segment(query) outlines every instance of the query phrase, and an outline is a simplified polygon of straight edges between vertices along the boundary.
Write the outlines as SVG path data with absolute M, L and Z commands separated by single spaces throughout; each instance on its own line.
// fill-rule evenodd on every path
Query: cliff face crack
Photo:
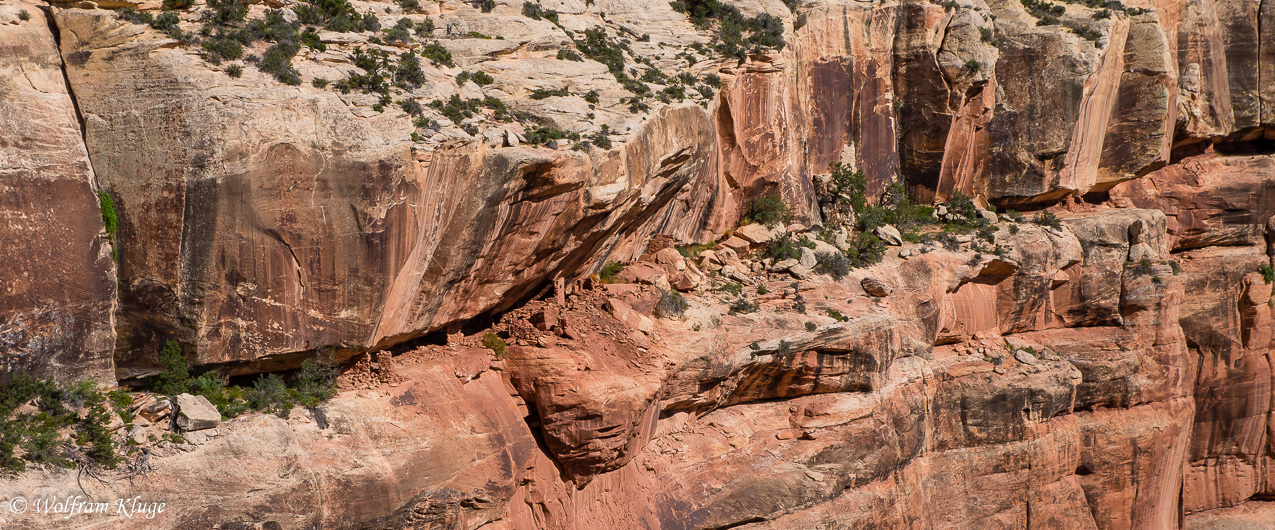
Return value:
M 286 248 L 292 260 L 297 282 L 303 292 L 306 288 L 306 284 L 304 280 L 304 276 L 300 262 L 293 248 L 277 231 L 271 230 L 266 230 L 265 233 L 269 236 L 274 239 Z
M 64 85 L 75 112 L 76 118 L 80 126 L 80 135 L 82 144 L 88 153 L 86 134 L 86 125 L 66 68 L 66 59 L 62 51 L 62 47 L 61 36 L 52 12 L 51 6 L 41 6 L 39 8 L 44 15 L 46 23 L 58 48 L 59 60 L 59 67 L 62 74 Z

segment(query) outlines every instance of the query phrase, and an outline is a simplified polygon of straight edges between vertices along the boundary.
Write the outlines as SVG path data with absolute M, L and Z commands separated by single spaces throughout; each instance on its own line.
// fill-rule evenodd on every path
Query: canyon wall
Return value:
M 455 65 L 424 64 L 421 83 L 382 95 L 320 86 L 356 73 L 354 49 L 419 50 L 428 39 L 397 49 L 366 33 L 321 32 L 326 48 L 303 48 L 293 61 L 304 84 L 284 84 L 247 62 L 238 76 L 189 43 L 100 7 L 159 8 L 143 2 L 0 5 L 0 259 L 0 357 L 7 373 L 131 383 L 157 372 L 159 347 L 175 340 L 193 365 L 235 375 L 291 369 L 323 348 L 343 359 L 393 349 L 396 382 L 351 386 L 319 412 L 237 418 L 206 445 L 156 457 L 160 467 L 145 480 L 83 485 L 99 496 L 139 493 L 171 502 L 162 527 L 507 528 L 1180 528 L 1262 516 L 1275 492 L 1274 302 L 1270 275 L 1275 239 L 1275 4 L 1234 0 L 1167 0 L 1096 6 L 1011 1 L 734 3 L 745 16 L 776 15 L 786 44 L 719 59 L 711 49 L 721 38 L 662 0 L 545 1 L 556 20 L 524 17 L 522 3 L 499 1 L 490 12 L 449 0 L 408 13 L 388 1 L 353 4 L 384 19 L 432 20 Z M 739 225 L 754 199 L 775 194 L 793 211 L 798 233 L 823 222 L 820 192 L 833 161 L 861 171 L 873 202 L 897 182 L 919 203 L 970 195 L 979 206 L 1056 213 L 1058 225 L 994 217 L 991 249 L 907 241 L 845 276 L 770 272 Z M 621 41 L 634 78 L 647 68 L 721 87 L 636 108 L 633 93 L 601 62 L 563 57 L 594 26 Z M 2 495 L 60 495 L 77 486 L 75 472 L 40 471 L 0 485 Z M 452 123 L 438 112 L 452 95 L 498 99 L 534 121 L 483 114 Z M 614 142 L 528 141 L 546 126 L 592 138 L 603 124 Z M 671 244 L 713 243 L 726 263 L 681 258 Z M 718 287 L 732 276 L 760 307 L 742 313 Z M 660 318 L 661 298 L 676 287 L 689 303 L 681 318 Z M 607 261 L 632 262 L 615 284 L 591 276 Z M 406 100 L 440 103 L 423 114 L 442 123 L 420 128 Z M 509 340 L 499 360 L 475 333 L 490 329 Z M 5 523 L 54 528 L 52 520 L 0 513 Z M 179 15 L 184 31 L 198 32 L 203 3 Z M 489 73 L 490 84 L 456 83 L 457 73 Z M 251 17 L 301 3 L 251 4 Z

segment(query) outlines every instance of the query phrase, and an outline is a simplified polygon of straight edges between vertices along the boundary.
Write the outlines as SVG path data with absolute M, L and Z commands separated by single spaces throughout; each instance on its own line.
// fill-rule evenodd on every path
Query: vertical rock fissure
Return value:
M 90 167 L 93 167 L 91 153 L 87 147 L 86 124 L 67 72 L 66 61 L 62 51 L 60 33 L 51 6 L 41 6 L 40 9 L 43 13 L 48 27 L 58 51 L 59 61 L 59 66 L 63 79 L 64 85 L 79 125 L 81 142 L 89 159 Z M 92 181 L 94 192 L 98 187 L 94 173 Z

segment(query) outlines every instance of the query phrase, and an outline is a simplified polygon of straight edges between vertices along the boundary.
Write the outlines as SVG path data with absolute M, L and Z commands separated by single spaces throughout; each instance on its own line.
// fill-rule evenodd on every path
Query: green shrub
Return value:
M 402 88 L 413 88 L 421 86 L 425 81 L 424 73 L 420 66 L 420 61 L 418 56 L 413 52 L 410 51 L 399 55 L 398 59 L 398 63 L 394 70 L 393 79 L 395 86 Z
M 546 19 L 555 24 L 559 22 L 558 13 L 554 10 L 545 10 L 539 3 L 525 2 L 522 9 L 522 14 L 534 20 Z
M 1148 275 L 1152 274 L 1153 270 L 1152 264 L 1150 260 L 1146 258 L 1142 258 L 1134 267 L 1135 272 L 1143 274 Z
M 706 29 L 717 23 L 717 39 L 716 50 L 724 57 L 737 58 L 742 62 L 748 53 L 756 53 L 767 47 L 782 50 L 784 46 L 782 21 L 766 13 L 745 19 L 735 6 L 714 0 L 678 0 L 670 3 L 671 7 L 676 11 L 687 14 L 691 22 L 702 29 Z
M 288 85 L 300 85 L 301 81 L 300 74 L 291 64 L 291 60 L 299 50 L 299 45 L 291 40 L 274 44 L 266 50 L 257 66 L 260 71 L 273 75 L 279 81 Z
M 241 393 L 239 387 L 232 387 L 233 391 L 225 387 L 220 376 L 215 372 L 209 371 L 192 380 L 188 389 L 191 394 L 204 396 L 212 404 L 217 408 L 223 419 L 230 419 L 247 411 L 247 404 L 240 399 Z
M 810 332 L 812 332 L 816 330 L 818 326 L 813 322 L 809 321 L 805 323 L 805 329 Z
M 1071 32 L 1087 40 L 1097 43 L 1101 37 L 1102 33 L 1089 27 L 1082 26 L 1071 28 Z
M 1039 213 L 1032 221 L 1034 223 L 1041 226 L 1045 226 L 1059 230 L 1062 230 L 1062 223 L 1060 218 L 1048 210 L 1046 210 Z
M 474 83 L 480 86 L 486 86 L 491 84 L 494 82 L 494 78 L 489 74 L 483 71 L 479 71 L 471 75 L 470 78 Z
M 815 249 L 816 244 L 804 235 L 800 240 L 795 240 L 786 234 L 783 234 L 773 238 L 767 245 L 767 251 L 768 255 L 778 261 L 789 259 L 800 259 L 802 247 Z
M 539 145 L 548 143 L 553 140 L 564 139 L 573 139 L 578 140 L 580 136 L 576 133 L 569 133 L 549 126 L 537 125 L 525 132 L 524 137 L 529 145 Z
M 428 60 L 436 66 L 440 66 L 453 67 L 454 65 L 451 53 L 437 41 L 432 42 L 421 46 L 421 56 Z
M 624 72 L 624 61 L 622 48 L 608 37 L 604 29 L 600 27 L 585 29 L 583 40 L 575 40 L 576 47 L 586 57 L 606 65 L 611 73 L 615 74 Z
M 326 78 L 317 77 L 312 80 L 312 86 L 320 89 L 325 88 L 329 82 Z
M 298 402 L 304 406 L 313 407 L 336 396 L 336 381 L 339 371 L 330 356 L 318 355 L 303 362 L 294 383 L 299 396 Z
M 817 262 L 814 271 L 818 273 L 831 275 L 834 279 L 839 280 L 843 278 L 850 270 L 850 261 L 844 254 L 840 253 L 830 253 L 816 254 Z
M 655 314 L 660 317 L 667 318 L 681 317 L 689 306 L 684 297 L 678 291 L 665 291 L 661 289 L 661 295 L 655 306 Z
M 788 207 L 778 195 L 771 194 L 756 198 L 749 204 L 745 220 L 756 222 L 772 227 L 792 217 Z
M 581 62 L 585 59 L 581 55 L 573 51 L 564 49 L 560 49 L 557 54 L 557 60 L 564 60 L 576 62 Z
M 745 298 L 741 297 L 729 305 L 728 314 L 732 315 L 757 312 L 759 308 L 758 304 L 750 301 Z
M 275 414 L 281 417 L 286 417 L 295 404 L 295 396 L 287 387 L 283 380 L 276 374 L 267 374 L 257 378 L 252 387 L 244 393 L 248 404 L 252 409 Z
M 209 23 L 215 26 L 223 26 L 238 22 L 242 22 L 245 18 L 248 12 L 248 7 L 247 2 L 240 0 L 207 0 L 206 5 L 212 15 L 208 15 L 206 19 Z
M 484 333 L 482 342 L 483 346 L 493 351 L 496 358 L 499 359 L 504 359 L 507 355 L 507 344 L 505 340 L 498 336 L 495 332 L 489 331 Z
M 1273 269 L 1271 265 L 1263 265 L 1259 270 L 1261 273 L 1266 284 L 1270 284 L 1275 281 L 1275 269 Z
M 714 290 L 724 292 L 739 297 L 742 293 L 743 289 L 743 285 L 737 282 L 729 282 L 715 288 Z
M 406 12 L 414 12 L 419 11 L 420 7 L 419 0 L 396 0 L 401 9 Z
M 624 264 L 618 261 L 608 261 L 599 271 L 599 276 L 603 283 L 613 283 L 615 280 L 615 276 L 624 269 Z
M 292 6 L 293 11 L 297 14 L 299 23 L 307 25 L 320 25 L 331 31 L 342 32 L 376 31 L 380 29 L 379 21 L 373 14 L 361 15 L 348 0 L 310 0 Z
M 318 33 L 311 28 L 307 28 L 307 30 L 299 34 L 302 44 L 311 49 L 320 52 L 326 51 L 326 44 L 323 43 Z
M 826 314 L 833 319 L 838 322 L 845 322 L 849 320 L 848 317 L 846 317 L 837 310 L 831 308 L 826 310 Z
M 29 21 L 31 18 L 30 12 L 25 9 L 21 9 L 18 14 L 18 18 L 22 21 Z
M 415 99 L 404 99 L 399 102 L 400 107 L 408 114 L 414 116 L 420 116 L 423 112 L 423 108 Z
M 164 344 L 158 356 L 161 372 L 155 381 L 153 388 L 157 393 L 168 395 L 176 395 L 187 391 L 190 381 L 190 375 L 185 356 L 179 343 L 168 339 Z
M 242 76 L 243 70 L 242 66 L 238 65 L 231 65 L 226 68 L 226 72 L 229 77 L 234 78 L 239 78 Z
M 861 170 L 854 169 L 839 162 L 830 163 L 831 182 L 835 191 L 840 196 L 839 200 L 846 200 L 855 212 L 862 212 L 867 203 L 866 190 L 866 178 Z
M 121 461 L 108 426 L 111 420 L 112 404 L 128 402 L 116 393 L 105 394 L 91 381 L 80 381 L 66 388 L 50 381 L 40 381 L 18 372 L 8 383 L 0 384 L 0 469 L 12 473 L 24 471 L 28 462 L 66 467 L 82 462 L 111 469 Z M 15 413 L 15 408 L 32 401 L 36 406 L 35 412 Z M 69 438 L 62 435 L 66 427 L 72 427 Z M 23 453 L 20 458 L 14 453 L 20 447 Z
M 109 237 L 113 240 L 116 238 L 118 227 L 118 220 L 114 201 L 112 196 L 106 191 L 100 190 L 98 193 L 100 204 L 101 214 L 105 229 Z
M 553 96 L 564 97 L 570 95 L 566 87 L 563 87 L 558 89 L 549 89 L 539 88 L 533 89 L 529 97 L 534 100 L 543 100 Z
M 850 245 L 845 254 L 851 268 L 866 267 L 880 262 L 884 256 L 887 245 L 879 238 L 873 234 L 862 232 L 853 239 L 849 241 Z

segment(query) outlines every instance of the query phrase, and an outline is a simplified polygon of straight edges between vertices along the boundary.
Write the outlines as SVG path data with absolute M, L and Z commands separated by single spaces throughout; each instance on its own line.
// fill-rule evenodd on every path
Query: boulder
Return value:
M 832 244 L 838 249 L 843 251 L 849 249 L 850 247 L 848 240 L 848 235 L 844 229 L 839 229 L 834 234 Z
M 875 234 L 889 245 L 896 246 L 902 245 L 902 238 L 900 233 L 896 228 L 891 225 L 883 225 L 875 229 Z
M 802 247 L 800 249 L 800 255 L 799 262 L 802 266 L 813 269 L 817 263 L 817 257 L 815 252 L 812 248 Z
M 999 221 L 997 214 L 986 209 L 981 208 L 977 208 L 977 212 L 978 216 L 991 222 L 995 223 Z
M 800 264 L 795 264 L 786 270 L 793 276 L 798 279 L 804 279 L 808 277 L 813 273 L 811 269 Z
M 670 286 L 676 290 L 684 292 L 692 291 L 699 285 L 702 280 L 701 276 L 690 271 L 686 270 L 678 273 L 669 281 Z
M 608 311 L 615 318 L 629 327 L 645 333 L 649 333 L 653 330 L 654 322 L 651 318 L 638 312 L 626 303 L 617 299 L 608 299 L 606 306 Z
M 152 422 L 157 422 L 169 416 L 172 408 L 171 402 L 167 399 L 157 399 L 138 409 L 138 415 Z
M 758 245 L 765 244 L 771 241 L 775 236 L 773 231 L 758 223 L 753 223 L 739 227 L 734 233 L 741 238 Z
M 1024 350 L 1017 350 L 1014 354 L 1015 357 L 1020 363 L 1028 365 L 1035 365 L 1038 359 L 1032 354 Z
M 654 253 L 651 257 L 654 262 L 664 266 L 673 268 L 670 272 L 677 271 L 681 271 L 686 269 L 686 260 L 678 251 L 672 248 L 665 248 Z
M 865 277 L 860 283 L 864 290 L 869 294 L 876 297 L 884 297 L 890 295 L 893 289 L 881 280 L 871 277 Z
M 799 260 L 789 258 L 778 262 L 771 266 L 770 270 L 773 272 L 785 272 L 789 270 L 793 267 L 799 265 Z
M 842 250 L 837 247 L 824 241 L 815 239 L 814 242 L 814 246 L 813 250 L 816 255 L 820 257 L 825 257 L 834 254 L 840 254 Z
M 653 285 L 660 284 L 662 279 L 665 283 L 670 273 L 663 267 L 654 263 L 648 262 L 636 262 L 628 265 L 615 276 L 620 282 L 629 283 Z
M 198 431 L 217 427 L 221 421 L 221 416 L 217 409 L 203 396 L 195 396 L 184 393 L 178 395 L 175 399 L 177 410 L 177 426 L 184 431 Z
M 731 236 L 721 243 L 726 248 L 732 250 L 737 254 L 741 254 L 745 253 L 749 250 L 750 246 L 749 242 L 739 237 Z

